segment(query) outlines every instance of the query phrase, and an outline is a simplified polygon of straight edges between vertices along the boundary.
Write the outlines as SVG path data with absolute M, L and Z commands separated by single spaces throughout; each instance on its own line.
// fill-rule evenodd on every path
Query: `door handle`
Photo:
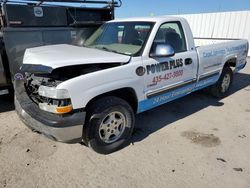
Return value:
M 193 63 L 192 59 L 191 58 L 187 58 L 186 60 L 185 58 L 185 65 L 189 65 Z

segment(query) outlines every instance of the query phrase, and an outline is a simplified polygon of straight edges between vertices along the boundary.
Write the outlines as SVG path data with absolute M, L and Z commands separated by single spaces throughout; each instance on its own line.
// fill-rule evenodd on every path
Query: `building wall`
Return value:
M 177 15 L 187 19 L 190 25 L 193 32 L 194 37 L 203 38 L 208 38 L 208 40 L 204 40 L 204 43 L 213 43 L 219 40 L 220 39 L 248 39 L 249 42 L 250 40 L 250 11 L 236 11 L 234 12 L 225 12 L 211 13 L 195 14 Z M 249 51 L 248 56 L 250 56 L 250 52 Z

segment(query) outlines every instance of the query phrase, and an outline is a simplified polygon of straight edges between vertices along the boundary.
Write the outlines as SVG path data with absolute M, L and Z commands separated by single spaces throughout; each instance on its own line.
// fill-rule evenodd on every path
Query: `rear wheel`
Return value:
M 134 128 L 134 113 L 130 105 L 124 100 L 117 97 L 104 97 L 99 99 L 92 104 L 89 109 L 88 121 L 86 126 L 83 132 L 83 138 L 86 144 L 95 151 L 102 154 L 108 154 L 116 151 L 122 148 L 128 144 Z
M 224 68 L 221 75 L 219 79 L 215 85 L 211 86 L 211 94 L 216 97 L 221 98 L 222 98 L 228 95 L 230 89 L 232 84 L 233 78 L 233 73 L 230 67 L 224 67 Z

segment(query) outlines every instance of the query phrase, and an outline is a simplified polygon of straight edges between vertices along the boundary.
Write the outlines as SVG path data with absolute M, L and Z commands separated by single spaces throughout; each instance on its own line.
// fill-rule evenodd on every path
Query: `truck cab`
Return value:
M 193 35 L 188 23 L 185 19 L 178 17 L 169 17 L 134 18 L 110 21 L 101 26 L 96 32 L 87 39 L 82 47 L 69 45 L 54 45 L 28 49 L 26 50 L 21 71 L 26 75 L 24 80 L 16 82 L 18 93 L 16 100 L 17 112 L 24 121 L 30 128 L 58 141 L 67 142 L 78 140 L 82 141 L 99 153 L 106 154 L 116 151 L 128 143 L 133 131 L 135 119 L 135 114 L 143 112 L 177 99 L 197 90 L 207 88 L 215 97 L 225 97 L 228 93 L 232 83 L 234 73 L 245 67 L 249 44 L 247 40 L 240 40 L 204 46 L 195 46 Z

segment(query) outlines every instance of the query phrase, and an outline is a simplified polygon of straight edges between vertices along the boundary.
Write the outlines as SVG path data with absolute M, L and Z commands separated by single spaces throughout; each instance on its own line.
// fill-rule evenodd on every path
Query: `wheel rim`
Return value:
M 121 113 L 117 111 L 109 113 L 103 120 L 99 128 L 99 133 L 100 139 L 104 142 L 109 144 L 112 143 L 116 142 L 121 137 L 124 132 L 124 131 L 127 126 L 127 122 L 125 116 Z
M 223 79 L 221 87 L 222 87 L 222 92 L 225 93 L 228 89 L 230 85 L 231 79 L 229 74 L 226 74 Z

